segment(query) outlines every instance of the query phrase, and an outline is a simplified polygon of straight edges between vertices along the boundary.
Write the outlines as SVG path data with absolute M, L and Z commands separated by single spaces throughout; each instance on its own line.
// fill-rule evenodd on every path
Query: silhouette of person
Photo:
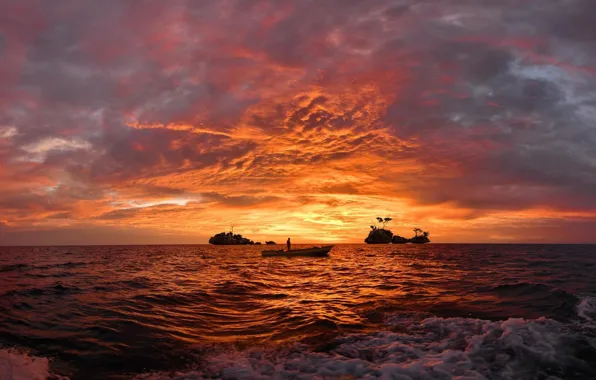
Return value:
M 287 240 L 287 250 L 290 251 L 291 247 L 291 242 L 289 237 Z

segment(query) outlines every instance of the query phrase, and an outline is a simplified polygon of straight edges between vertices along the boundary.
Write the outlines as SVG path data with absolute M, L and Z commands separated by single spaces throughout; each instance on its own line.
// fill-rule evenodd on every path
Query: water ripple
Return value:
M 592 342 L 594 331 L 585 326 L 595 318 L 592 295 L 596 288 L 596 279 L 592 274 L 596 261 L 592 246 L 515 246 L 479 245 L 377 246 L 346 245 L 334 247 L 329 259 L 297 258 L 260 258 L 260 247 L 211 247 L 205 246 L 0 248 L 0 344 L 31 349 L 34 354 L 52 358 L 54 365 L 73 378 L 106 378 L 106 374 L 177 370 L 191 363 L 195 365 L 214 352 L 230 345 L 238 349 L 259 346 L 305 344 L 312 349 L 328 351 L 341 346 L 344 359 L 356 358 L 371 362 L 370 375 L 382 371 L 382 356 L 396 358 L 371 337 L 387 328 L 387 315 L 394 315 L 391 329 L 403 329 L 415 339 L 408 343 L 403 335 L 390 338 L 420 350 L 413 341 L 420 338 L 412 328 L 451 328 L 449 318 L 460 318 L 461 329 L 471 336 L 476 333 L 469 323 L 480 318 L 493 332 L 503 328 L 492 322 L 518 318 L 534 321 L 544 318 L 572 326 L 581 323 L 586 332 L 582 339 Z M 363 334 L 358 344 L 370 345 L 370 351 L 355 353 L 345 339 Z M 398 324 L 396 315 L 405 316 L 408 326 Z M 343 365 L 344 361 L 329 358 L 328 365 Z M 422 318 L 439 318 L 421 325 Z

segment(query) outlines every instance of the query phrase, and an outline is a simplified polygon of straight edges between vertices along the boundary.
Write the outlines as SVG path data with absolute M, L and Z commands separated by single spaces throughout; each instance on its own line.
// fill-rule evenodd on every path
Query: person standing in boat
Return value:
M 291 242 L 289 237 L 287 240 L 287 251 L 290 251 L 291 247 Z

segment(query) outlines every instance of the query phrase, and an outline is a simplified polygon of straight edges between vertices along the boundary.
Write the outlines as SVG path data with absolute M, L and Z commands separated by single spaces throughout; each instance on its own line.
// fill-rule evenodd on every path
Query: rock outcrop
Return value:
M 409 241 L 414 244 L 423 244 L 431 242 L 427 235 L 420 235 L 418 236 L 412 237 Z
M 223 232 L 212 236 L 209 240 L 209 244 L 218 245 L 251 245 L 255 243 L 251 240 L 246 238 L 239 234 L 234 234 L 231 232 Z
M 391 241 L 394 244 L 405 244 L 411 241 L 410 240 L 410 239 L 403 237 L 402 237 L 398 235 L 394 235 Z
M 369 233 L 368 237 L 364 241 L 368 244 L 388 244 L 392 242 L 393 233 L 389 230 L 384 229 L 380 228 L 373 228 Z
M 265 244 L 268 245 L 274 245 L 277 244 L 273 241 L 266 241 Z
M 404 244 L 408 243 L 417 244 L 425 244 L 430 242 L 428 231 L 424 231 L 418 227 L 413 229 L 415 236 L 411 238 L 406 238 L 398 235 L 394 235 L 391 231 L 385 228 L 388 222 L 392 220 L 392 218 L 384 217 L 386 218 L 377 217 L 375 222 L 370 227 L 371 229 L 367 237 L 364 242 L 368 244 Z

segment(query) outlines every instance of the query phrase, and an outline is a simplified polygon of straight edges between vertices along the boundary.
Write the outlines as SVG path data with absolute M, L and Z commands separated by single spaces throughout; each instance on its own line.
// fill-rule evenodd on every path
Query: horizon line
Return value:
M 596 245 L 596 242 L 571 243 L 565 242 L 445 242 L 418 244 L 407 243 L 405 244 L 392 244 L 394 243 L 382 244 L 352 243 L 333 243 L 311 242 L 303 243 L 292 243 L 292 245 L 309 245 L 314 244 L 337 245 L 355 245 L 378 246 L 416 246 L 439 245 Z M 127 244 L 52 244 L 30 245 L 4 245 L 0 244 L 0 248 L 23 247 L 92 247 L 125 246 L 206 246 L 223 247 L 232 246 L 236 247 L 243 246 L 267 246 L 267 244 L 247 244 L 225 245 L 217 245 L 206 243 L 169 243 Z M 272 244 L 275 245 L 285 245 L 285 243 Z

